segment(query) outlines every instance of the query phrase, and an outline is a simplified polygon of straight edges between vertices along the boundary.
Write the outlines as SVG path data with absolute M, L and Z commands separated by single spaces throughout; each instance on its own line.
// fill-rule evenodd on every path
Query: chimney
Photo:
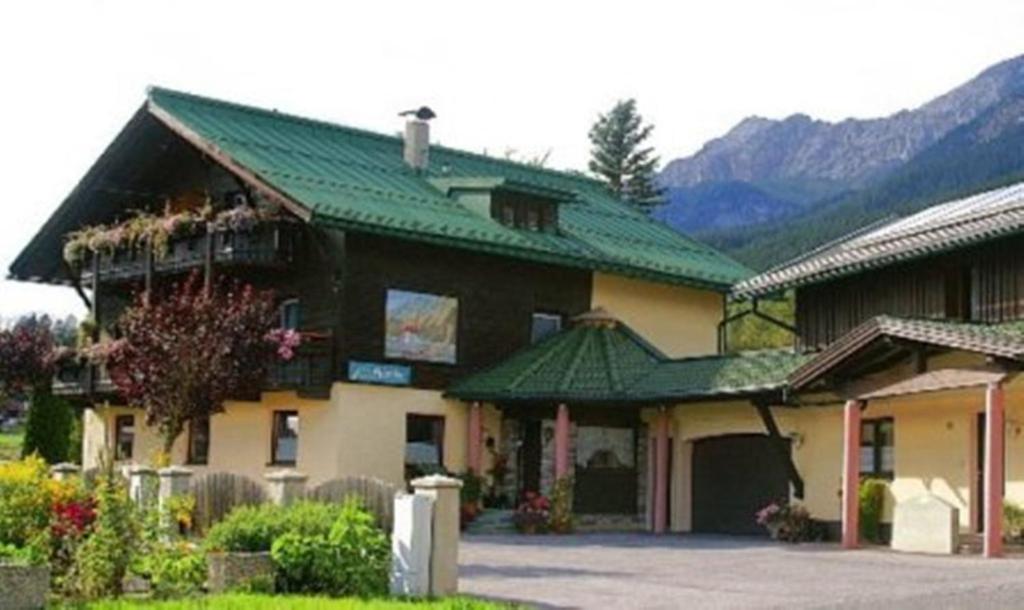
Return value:
M 403 160 L 411 167 L 417 171 L 425 171 L 428 165 L 429 153 L 429 121 L 437 115 L 429 108 L 424 106 L 416 110 L 401 112 L 400 116 L 409 116 L 405 126 Z

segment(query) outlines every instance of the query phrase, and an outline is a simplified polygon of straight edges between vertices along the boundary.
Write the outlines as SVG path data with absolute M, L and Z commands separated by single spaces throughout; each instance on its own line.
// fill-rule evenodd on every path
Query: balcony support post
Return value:
M 147 240 L 144 245 L 145 286 L 144 301 L 147 306 L 151 303 L 151 294 L 153 286 L 154 255 L 153 254 L 152 244 Z
M 213 234 L 208 225 L 207 227 L 205 246 L 204 279 L 204 292 L 209 295 L 212 285 L 213 275 Z
M 90 315 L 93 321 L 92 340 L 94 344 L 99 342 L 100 335 L 99 287 L 100 265 L 100 259 L 101 253 L 97 251 L 93 253 L 92 262 L 92 270 L 91 285 L 92 295 Z M 96 364 L 89 364 L 87 369 L 86 390 L 88 394 L 92 394 L 96 391 L 98 372 Z

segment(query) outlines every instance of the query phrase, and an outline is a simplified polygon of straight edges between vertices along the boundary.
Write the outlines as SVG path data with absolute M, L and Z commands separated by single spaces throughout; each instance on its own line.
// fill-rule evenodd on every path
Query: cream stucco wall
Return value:
M 296 410 L 299 415 L 299 437 L 296 469 L 309 475 L 311 485 L 340 476 L 357 475 L 377 477 L 398 484 L 403 484 L 407 413 L 445 416 L 444 461 L 448 469 L 457 472 L 465 471 L 466 457 L 467 420 L 465 404 L 445 399 L 436 391 L 342 383 L 335 383 L 329 400 L 300 399 L 293 393 L 266 393 L 261 402 L 229 402 L 223 413 L 211 417 L 209 465 L 193 467 L 197 473 L 226 471 L 245 475 L 256 480 L 281 467 L 270 463 L 272 413 L 276 410 Z M 100 406 L 87 411 L 84 424 L 83 462 L 86 468 L 95 467 L 100 450 L 112 442 L 114 417 L 119 414 L 131 413 L 136 415 L 136 438 L 133 453 L 133 462 L 151 463 L 160 444 L 156 432 L 143 426 L 143 412 L 122 407 Z M 500 418 L 494 408 L 485 408 L 484 421 L 487 434 L 496 437 L 500 432 Z M 173 453 L 173 463 L 185 463 L 187 438 L 184 434 L 176 443 Z
M 886 502 L 884 520 L 889 522 L 894 504 L 924 493 L 935 494 L 959 508 L 961 528 L 971 530 L 976 496 L 977 414 L 984 412 L 985 389 L 976 387 L 870 401 L 862 414 L 863 419 L 893 417 L 895 438 L 894 457 L 895 473 Z M 839 521 L 843 432 L 842 404 L 834 404 L 772 409 L 783 436 L 791 437 L 794 462 L 805 483 L 804 504 L 817 519 Z M 765 433 L 763 424 L 752 406 L 743 402 L 724 402 L 676 406 L 673 411 L 673 511 L 671 519 L 673 531 L 689 531 L 691 524 L 691 458 L 693 441 L 706 437 L 730 434 Z M 1006 500 L 1024 506 L 1024 379 L 1015 379 L 1006 386 Z M 940 365 L 963 364 L 964 359 L 950 358 Z
M 717 352 L 717 325 L 723 316 L 723 296 L 719 293 L 681 286 L 663 284 L 594 272 L 591 304 L 592 308 L 603 307 L 669 356 L 676 357 L 711 354 Z

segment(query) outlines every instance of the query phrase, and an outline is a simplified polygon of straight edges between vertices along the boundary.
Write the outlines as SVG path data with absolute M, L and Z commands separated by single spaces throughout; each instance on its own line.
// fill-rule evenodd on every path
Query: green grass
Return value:
M 229 594 L 188 599 L 166 601 L 114 600 L 95 602 L 84 606 L 83 610 L 383 610 L 387 609 L 432 610 L 498 610 L 516 608 L 510 605 L 493 603 L 464 597 L 458 597 L 427 601 L 363 600 L 350 598 L 336 599 L 313 597 L 274 595 Z
M 19 459 L 24 435 L 24 430 L 19 428 L 11 432 L 0 433 L 0 461 L 7 460 L 15 460 Z

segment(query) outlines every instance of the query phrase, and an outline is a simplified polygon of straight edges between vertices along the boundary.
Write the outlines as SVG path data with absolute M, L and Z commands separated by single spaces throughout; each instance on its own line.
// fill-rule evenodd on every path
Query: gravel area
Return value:
M 883 549 L 844 551 L 831 544 L 784 545 L 759 539 L 689 535 L 653 536 L 645 534 L 594 534 L 561 537 L 551 536 L 480 535 L 463 537 L 460 549 L 460 590 L 464 593 L 543 608 L 819 608 L 871 609 L 888 608 L 940 610 L 958 608 L 1024 608 L 1024 559 L 985 560 L 977 556 L 939 557 L 896 553 Z

